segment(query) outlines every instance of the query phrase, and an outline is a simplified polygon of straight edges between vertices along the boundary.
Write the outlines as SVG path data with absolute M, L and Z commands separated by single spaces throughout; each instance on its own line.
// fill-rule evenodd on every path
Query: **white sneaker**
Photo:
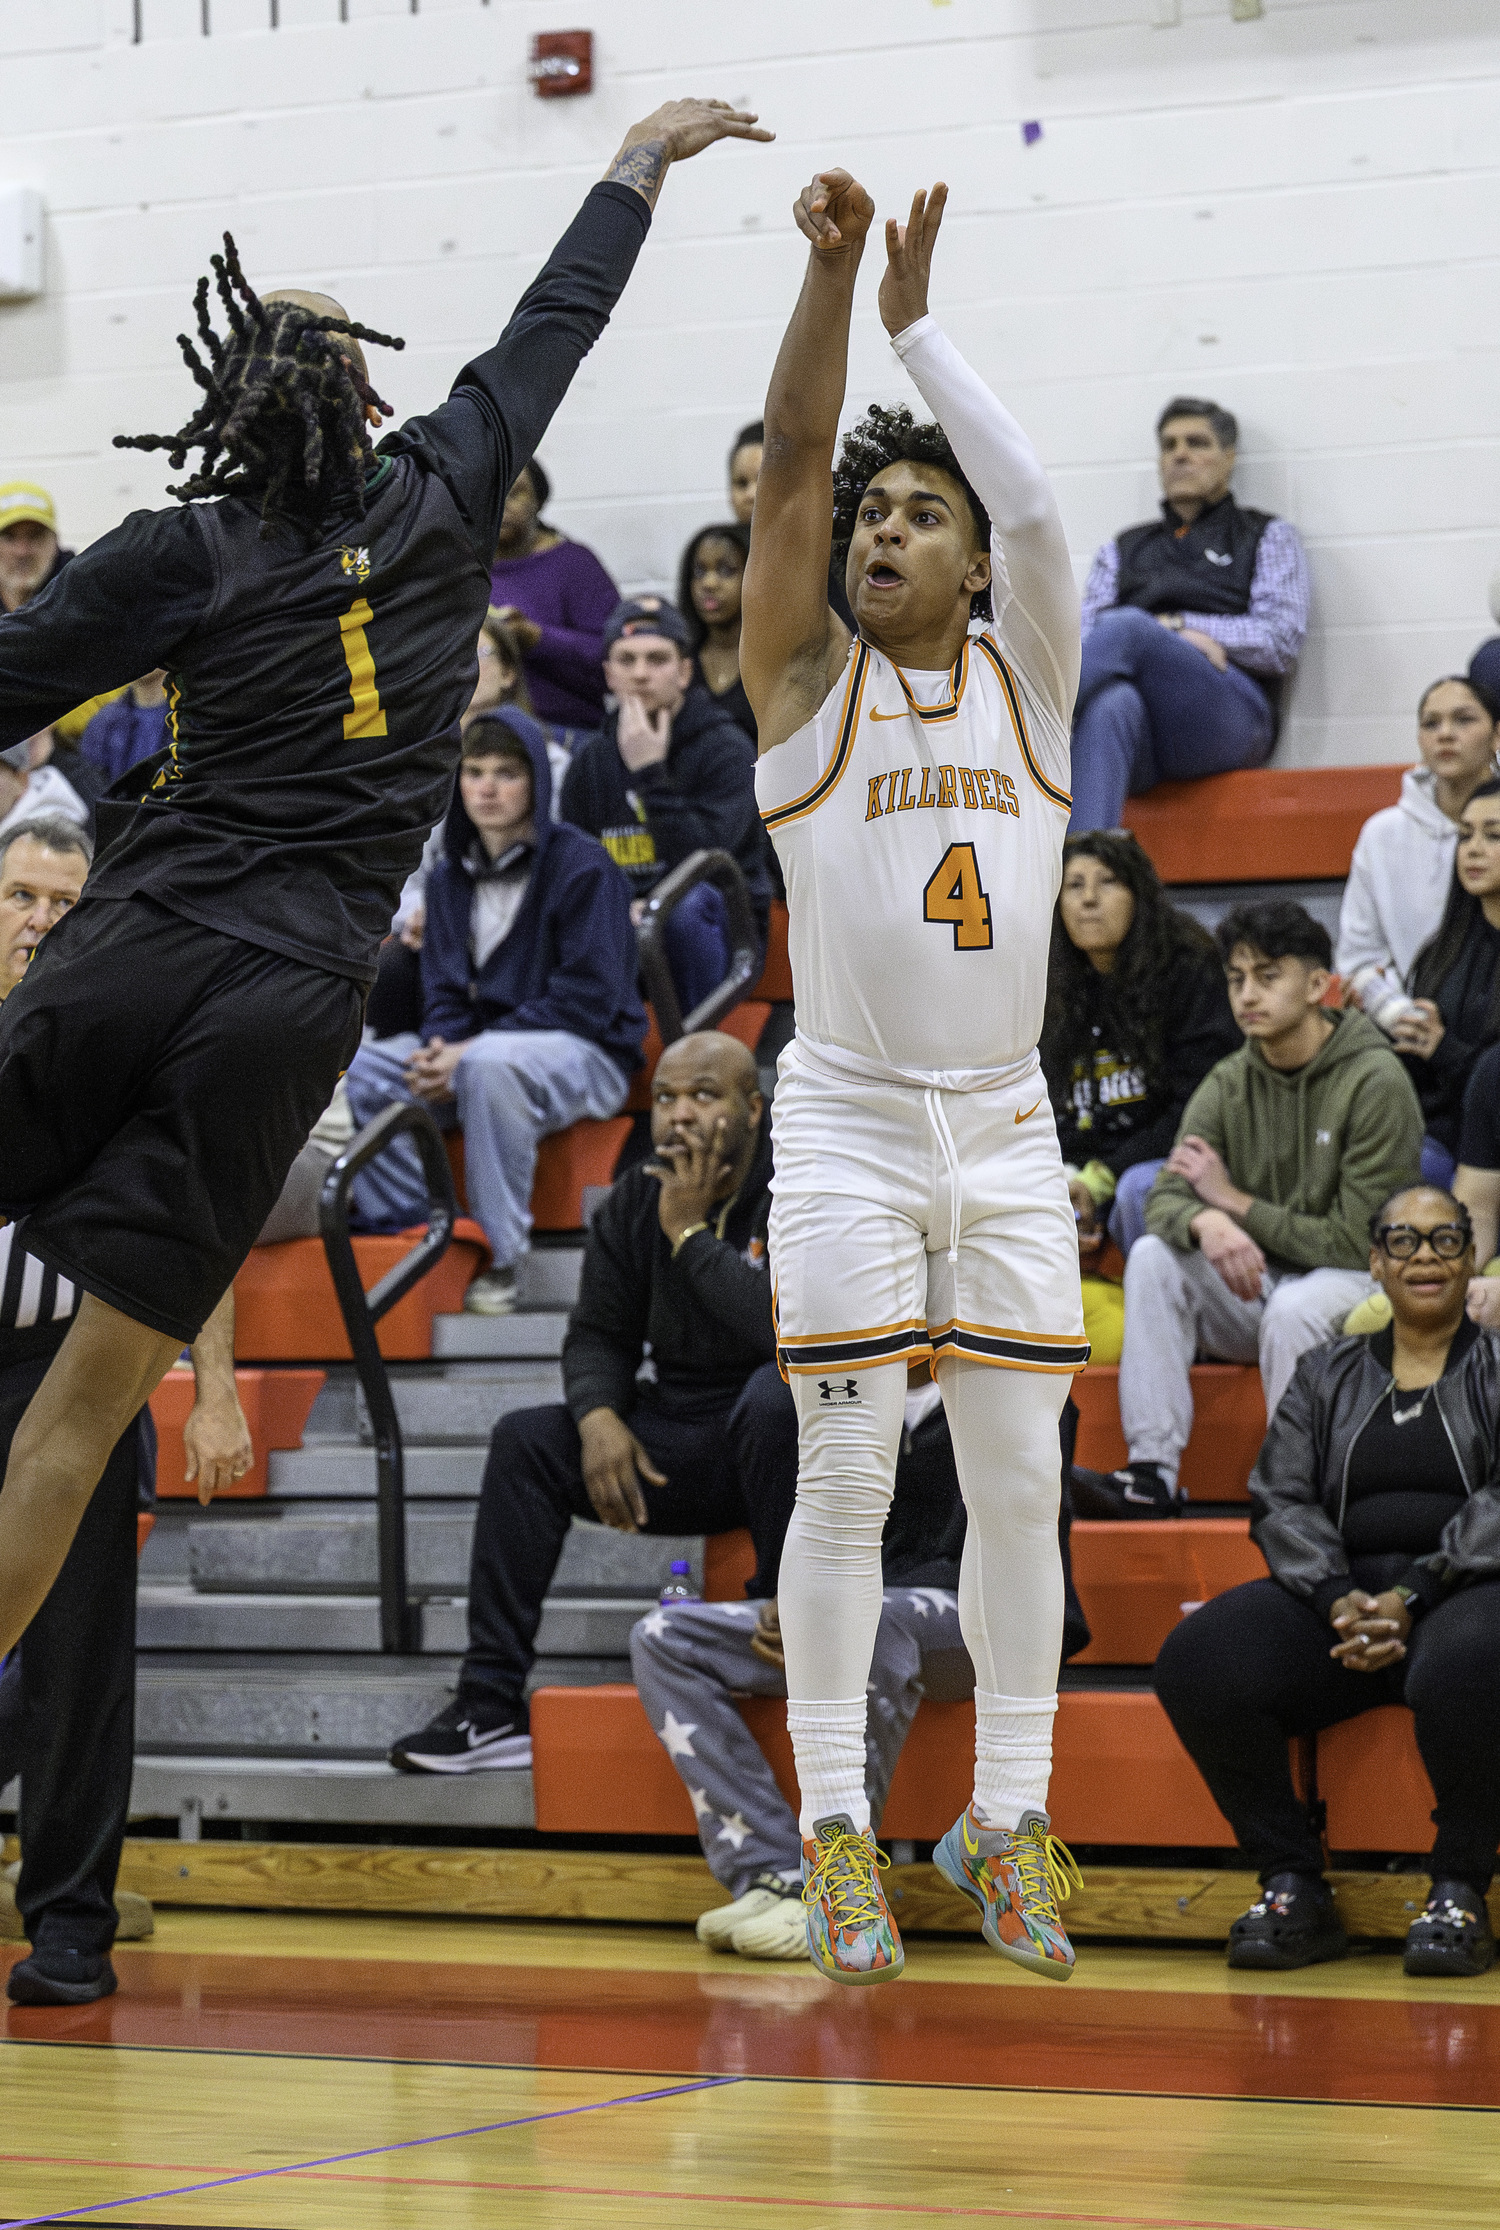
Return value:
M 487 1316 L 497 1316 L 512 1313 L 516 1305 L 516 1282 L 514 1269 L 496 1270 L 492 1269 L 478 1274 L 467 1288 L 463 1303 L 464 1312 Z
M 707 1947 L 722 1951 L 730 1950 L 730 1939 L 735 1931 L 786 1901 L 786 1890 L 777 1876 L 759 1881 L 746 1893 L 728 1905 L 715 1908 L 703 1914 L 696 1923 L 696 1938 Z
M 806 1911 L 800 1896 L 782 1896 L 759 1915 L 736 1928 L 730 1940 L 732 1950 L 741 1957 L 763 1960 L 804 1960 L 809 1958 Z

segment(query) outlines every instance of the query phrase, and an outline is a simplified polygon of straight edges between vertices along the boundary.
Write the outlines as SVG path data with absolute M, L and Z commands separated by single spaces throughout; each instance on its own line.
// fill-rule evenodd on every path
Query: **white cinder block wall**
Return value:
M 722 512 L 723 449 L 736 425 L 755 414 L 802 262 L 788 204 L 816 163 L 848 160 L 888 209 L 939 173 L 953 189 L 934 298 L 956 338 L 1024 419 L 1054 472 L 1080 570 L 1096 542 L 1153 506 L 1152 418 L 1173 391 L 1215 394 L 1242 419 L 1241 496 L 1296 519 L 1312 548 L 1315 618 L 1280 756 L 1297 764 L 1409 758 L 1416 694 L 1488 633 L 1485 586 L 1500 557 L 1496 475 L 1500 430 L 1500 13 L 1493 0 L 1265 0 L 1259 20 L 1231 21 L 1231 0 L 864 0 L 854 9 L 783 0 L 726 10 L 687 0 L 117 0 L 2 0 L 0 177 L 40 186 L 48 209 L 45 298 L 0 306 L 0 476 L 36 475 L 56 490 L 69 540 L 84 543 L 163 488 L 162 462 L 108 446 L 116 431 L 173 428 L 195 400 L 174 344 L 216 234 L 231 225 L 253 278 L 325 286 L 410 346 L 376 375 L 402 413 L 433 403 L 467 355 L 491 338 L 627 123 L 664 97 L 693 89 L 751 102 L 781 134 L 773 150 L 720 150 L 672 178 L 632 289 L 543 446 L 562 526 L 593 543 L 624 584 L 670 580 L 685 534 Z M 540 102 L 525 83 L 529 35 L 584 22 L 595 30 L 598 91 L 575 101 Z M 862 294 L 851 362 L 851 407 L 906 391 L 875 318 L 873 267 Z

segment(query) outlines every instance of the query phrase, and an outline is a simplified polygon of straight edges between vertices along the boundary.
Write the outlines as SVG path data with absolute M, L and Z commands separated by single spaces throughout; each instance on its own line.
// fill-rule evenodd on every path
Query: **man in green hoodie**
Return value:
M 1235 908 L 1216 930 L 1233 1013 L 1247 1043 L 1213 1067 L 1185 1108 L 1176 1146 L 1148 1200 L 1145 1234 L 1127 1258 L 1119 1401 L 1130 1461 L 1106 1483 L 1123 1516 L 1166 1517 L 1181 1509 L 1176 1472 L 1194 1420 L 1189 1370 L 1196 1356 L 1260 1364 L 1269 1416 L 1304 1352 L 1335 1334 L 1350 1309 L 1373 1289 L 1367 1272 L 1370 1217 L 1393 1192 L 1418 1176 L 1423 1117 L 1410 1078 L 1387 1038 L 1357 1010 L 1325 1009 L 1332 957 L 1329 935 L 1300 905 L 1282 899 Z

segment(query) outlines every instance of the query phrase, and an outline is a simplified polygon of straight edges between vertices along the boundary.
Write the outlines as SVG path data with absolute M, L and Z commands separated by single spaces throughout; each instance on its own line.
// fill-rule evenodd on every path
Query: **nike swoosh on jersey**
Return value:
M 1044 1102 L 1046 1095 L 1042 1095 L 1034 1105 L 1023 1113 L 1018 1111 L 1014 1118 L 1014 1123 L 1018 1125 L 1030 1118 Z
M 873 722 L 904 721 L 910 717 L 909 710 L 905 709 L 895 713 L 886 713 L 872 707 L 869 712 L 868 717 Z

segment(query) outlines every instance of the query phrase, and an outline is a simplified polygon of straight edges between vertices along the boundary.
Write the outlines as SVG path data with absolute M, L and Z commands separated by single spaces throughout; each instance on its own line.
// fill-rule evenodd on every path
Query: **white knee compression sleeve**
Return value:
M 968 1517 L 959 1591 L 960 1623 L 975 1670 L 978 1737 L 975 1799 L 992 1825 L 1014 1827 L 1023 1811 L 1045 1807 L 1062 1633 L 1063 1583 L 1057 1529 L 1061 1479 L 1058 1422 L 1070 1383 L 1067 1376 L 999 1368 L 953 1358 L 940 1365 L 939 1376 Z
M 864 1702 L 882 1597 L 880 1543 L 891 1494 L 904 1414 L 906 1375 L 901 1364 L 886 1364 L 870 1370 L 791 1379 L 799 1417 L 799 1470 L 797 1500 L 783 1551 L 778 1592 L 789 1700 L 789 1720 L 802 1794 L 802 1833 L 809 1835 L 813 1819 L 847 1811 L 858 1828 L 869 1823 L 864 1778 Z

